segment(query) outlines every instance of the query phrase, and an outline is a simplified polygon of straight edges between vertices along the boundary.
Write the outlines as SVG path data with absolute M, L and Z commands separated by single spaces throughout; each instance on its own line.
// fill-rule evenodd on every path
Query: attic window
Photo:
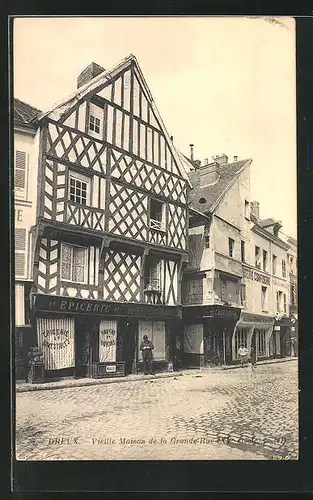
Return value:
M 200 204 L 202 204 L 206 203 L 206 199 L 204 198 L 200 198 L 199 201 Z

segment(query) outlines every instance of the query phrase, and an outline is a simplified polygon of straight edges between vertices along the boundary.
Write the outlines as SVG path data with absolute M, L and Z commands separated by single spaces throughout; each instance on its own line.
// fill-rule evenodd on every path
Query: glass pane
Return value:
M 61 273 L 62 279 L 65 279 L 70 280 L 71 278 L 71 247 L 67 245 L 62 245 L 62 266 Z
M 83 282 L 84 280 L 85 256 L 85 249 L 78 248 L 74 248 L 73 269 L 73 281 L 76 281 Z

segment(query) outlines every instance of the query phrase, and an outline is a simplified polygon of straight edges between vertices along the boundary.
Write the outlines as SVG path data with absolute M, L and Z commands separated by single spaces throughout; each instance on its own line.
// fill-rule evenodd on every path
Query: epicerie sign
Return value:
M 43 338 L 42 345 L 48 348 L 53 349 L 63 349 L 68 345 L 70 344 L 69 336 L 69 332 L 68 330 L 58 329 L 53 329 L 51 330 L 47 330 L 42 333 Z

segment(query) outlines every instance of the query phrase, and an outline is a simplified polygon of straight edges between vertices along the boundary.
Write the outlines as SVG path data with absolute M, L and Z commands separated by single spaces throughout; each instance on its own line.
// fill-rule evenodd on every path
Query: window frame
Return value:
M 286 262 L 283 258 L 282 260 L 282 277 L 286 278 L 287 275 Z
M 89 207 L 91 202 L 91 180 L 89 177 L 73 171 L 69 171 L 68 178 L 68 202 L 73 203 L 82 207 Z M 71 187 L 71 179 L 81 182 L 86 184 L 86 204 L 80 203 L 77 201 L 71 200 L 71 191 L 70 193 Z M 75 185 L 75 190 L 77 189 Z M 80 188 L 81 190 L 82 192 L 82 188 Z M 76 194 L 75 192 L 75 196 L 76 198 Z
M 27 260 L 28 252 L 28 231 L 26 227 L 15 227 L 14 230 L 14 264 L 15 262 L 14 275 L 15 279 L 26 279 L 28 275 L 28 258 Z M 21 230 L 25 232 L 25 243 L 24 250 L 16 249 L 16 232 L 17 230 Z M 15 256 L 16 254 L 23 255 L 24 255 L 24 274 L 16 274 L 16 261 Z
M 266 272 L 267 272 L 268 264 L 268 251 L 263 249 L 262 253 L 263 267 L 263 271 Z
M 155 198 L 150 197 L 149 200 L 149 229 L 165 232 L 166 232 L 166 222 L 167 204 L 164 202 Z M 153 204 L 159 204 L 161 209 L 160 213 L 161 215 L 161 220 L 156 219 L 152 217 L 151 216 L 151 205 Z M 159 222 L 160 226 L 158 227 L 157 228 Z
M 234 254 L 235 240 L 233 238 L 229 237 L 228 238 L 228 253 L 229 257 L 234 258 Z
M 14 195 L 15 197 L 20 199 L 27 200 L 28 190 L 28 183 L 29 165 L 29 161 L 30 153 L 24 150 L 23 150 L 16 148 L 14 150 Z M 24 184 L 25 184 L 24 188 L 17 187 L 15 184 L 16 179 L 17 161 L 17 153 L 25 153 L 25 177 Z M 23 170 L 21 169 L 19 168 L 19 170 Z
M 255 245 L 255 266 L 257 269 L 261 269 L 261 248 L 259 246 Z M 258 252 L 257 250 L 258 248 Z
M 241 240 L 241 260 L 242 262 L 246 262 L 245 255 L 245 241 L 243 240 Z
M 264 285 L 261 285 L 261 308 L 262 312 L 268 312 L 268 287 Z
M 275 277 L 277 274 L 277 256 L 273 254 L 272 257 L 272 273 Z
M 60 271 L 60 281 L 78 284 L 88 284 L 88 247 L 86 247 L 65 242 L 61 242 L 61 248 Z M 71 265 L 70 272 L 71 278 L 73 278 L 73 274 L 74 266 L 73 268 L 74 254 L 74 248 L 78 248 L 83 249 L 85 253 L 84 260 L 84 281 L 74 281 L 73 279 L 63 278 L 62 270 L 63 264 L 63 256 L 64 246 L 70 247 L 71 251 Z

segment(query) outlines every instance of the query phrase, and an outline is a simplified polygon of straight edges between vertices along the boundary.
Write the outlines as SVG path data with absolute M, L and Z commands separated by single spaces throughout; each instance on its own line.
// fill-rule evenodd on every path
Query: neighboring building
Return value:
M 183 315 L 185 323 L 184 346 L 184 364 L 192 366 L 230 363 L 234 357 L 233 346 L 233 333 L 241 312 L 241 286 L 243 275 L 243 251 L 249 254 L 250 223 L 249 211 L 250 201 L 250 171 L 251 159 L 229 162 L 227 156 L 223 154 L 210 163 L 206 160 L 202 166 L 197 162 L 190 162 L 191 171 L 189 177 L 193 187 L 189 197 L 190 207 L 195 210 L 190 212 L 189 242 L 190 260 L 184 272 L 183 291 Z
M 253 344 L 256 349 L 257 359 L 278 356 L 282 357 L 286 355 L 285 343 L 286 339 L 282 332 L 278 331 L 274 318 L 289 316 L 287 265 L 287 251 L 289 247 L 283 240 L 280 233 L 282 226 L 280 222 L 273 219 L 267 219 L 261 220 L 259 214 L 259 203 L 255 201 L 251 203 L 251 239 L 250 244 L 251 248 L 250 257 L 243 266 L 244 276 L 242 284 L 245 301 L 239 324 L 237 326 L 235 334 L 235 344 L 242 342 L 249 348 Z
M 195 366 L 204 366 L 208 364 L 225 364 L 238 361 L 238 347 L 243 345 L 250 349 L 251 345 L 255 346 L 258 359 L 274 356 L 284 356 L 289 354 L 287 329 L 279 331 L 274 319 L 289 316 L 287 254 L 289 246 L 280 236 L 281 223 L 272 219 L 261 220 L 259 216 L 259 202 L 250 202 L 250 159 L 229 163 L 225 154 L 216 157 L 212 163 L 189 161 L 189 177 L 193 186 L 189 196 L 190 207 L 189 234 L 189 246 L 190 258 L 184 272 L 183 289 L 183 315 L 185 323 L 183 360 L 186 365 Z
M 13 174 L 14 182 L 14 226 L 15 256 L 15 352 L 16 379 L 24 378 L 25 372 L 25 354 L 33 340 L 31 329 L 31 318 L 29 302 L 33 276 L 31 261 L 32 244 L 31 237 L 31 227 L 36 224 L 37 169 L 39 137 L 37 133 L 37 128 L 31 121 L 40 111 L 18 99 L 14 99 L 13 106 L 14 134 L 14 170 Z
M 74 376 L 102 376 L 121 372 L 124 362 L 126 373 L 137 373 L 142 367 L 139 345 L 144 333 L 155 343 L 154 358 L 158 369 L 170 369 L 177 337 L 181 329 L 181 283 L 182 269 L 188 258 L 187 239 L 187 194 L 190 183 L 181 161 L 165 128 L 135 57 L 130 55 L 109 72 L 92 62 L 78 77 L 77 90 L 64 102 L 38 117 L 37 124 L 40 134 L 40 150 L 38 184 L 37 224 L 33 231 L 34 251 L 34 280 L 36 287 L 33 312 L 33 327 L 37 334 L 39 346 L 43 349 L 47 377 Z

